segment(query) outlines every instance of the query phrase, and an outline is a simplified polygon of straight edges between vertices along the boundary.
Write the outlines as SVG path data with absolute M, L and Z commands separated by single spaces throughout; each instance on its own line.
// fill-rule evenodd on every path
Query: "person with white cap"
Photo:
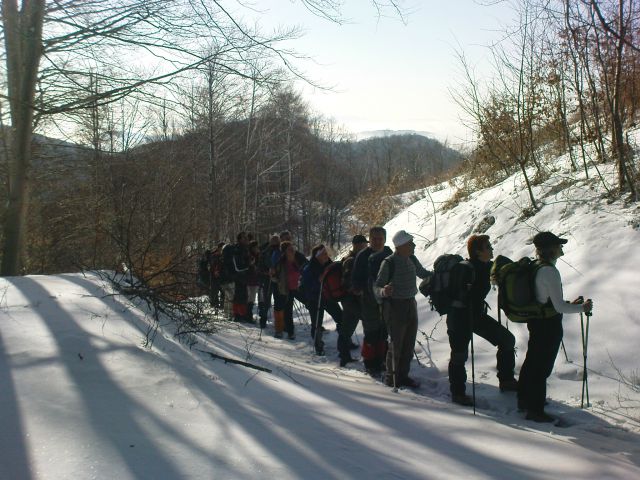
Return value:
M 538 302 L 550 307 L 553 316 L 532 319 L 527 322 L 529 337 L 527 352 L 520 373 L 518 385 L 518 407 L 527 411 L 526 418 L 536 422 L 552 422 L 556 419 L 544 412 L 547 379 L 553 371 L 553 367 L 563 336 L 562 318 L 564 313 L 591 313 L 593 303 L 590 299 L 582 304 L 582 296 L 570 303 L 564 300 L 560 274 L 555 265 L 558 258 L 564 255 L 563 247 L 568 241 L 548 231 L 536 234 L 533 238 L 538 260 L 542 265 L 537 272 L 535 279 L 535 291 Z
M 418 325 L 417 305 L 415 297 L 418 292 L 416 277 L 425 278 L 430 274 L 420 263 L 414 254 L 415 246 L 412 235 L 401 229 L 392 238 L 395 249 L 393 254 L 383 260 L 374 287 L 374 292 L 383 302 L 383 314 L 390 336 L 390 348 L 387 354 L 387 370 L 386 381 L 387 385 L 396 387 L 405 386 L 412 388 L 417 388 L 420 384 L 409 376 L 410 364 L 413 357 Z

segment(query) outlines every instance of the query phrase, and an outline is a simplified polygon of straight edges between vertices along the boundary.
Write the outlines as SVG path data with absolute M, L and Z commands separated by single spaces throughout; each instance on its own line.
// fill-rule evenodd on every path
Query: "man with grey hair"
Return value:
M 392 238 L 395 249 L 394 253 L 383 260 L 374 287 L 374 292 L 382 301 L 383 314 L 390 337 L 390 348 L 387 353 L 387 366 L 386 384 L 393 387 L 404 386 L 416 389 L 420 384 L 409 376 L 410 364 L 413 357 L 418 325 L 417 305 L 415 297 L 418 292 L 416 284 L 416 277 L 423 278 L 429 276 L 430 272 L 425 269 L 414 255 L 415 245 L 413 241 L 413 237 L 404 230 L 400 230 Z

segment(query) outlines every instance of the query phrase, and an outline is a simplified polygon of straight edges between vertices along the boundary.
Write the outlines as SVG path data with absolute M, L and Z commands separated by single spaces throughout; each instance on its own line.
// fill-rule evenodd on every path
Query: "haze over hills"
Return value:
M 424 131 L 408 130 L 399 130 L 383 129 L 381 130 L 362 131 L 354 134 L 353 135 L 356 141 L 366 140 L 372 138 L 376 138 L 393 136 L 410 135 L 418 135 L 433 139 L 437 137 L 431 132 Z

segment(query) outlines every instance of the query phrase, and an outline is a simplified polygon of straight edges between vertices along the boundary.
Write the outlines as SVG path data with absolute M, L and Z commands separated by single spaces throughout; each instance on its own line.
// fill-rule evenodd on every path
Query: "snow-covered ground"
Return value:
M 424 199 L 410 206 L 387 225 L 389 238 L 401 227 L 415 234 L 419 258 L 427 268 L 440 253 L 464 253 L 465 239 L 486 216 L 495 217 L 488 231 L 497 253 L 516 258 L 533 253 L 526 241 L 538 230 L 551 230 L 570 239 L 560 266 L 567 299 L 581 295 L 594 298 L 594 314 L 590 324 L 588 365 L 591 408 L 580 409 L 583 364 L 579 315 L 565 316 L 565 344 L 569 361 L 560 352 L 549 386 L 549 412 L 563 416 L 564 427 L 528 422 L 516 409 L 515 395 L 499 393 L 495 376 L 495 348 L 479 338 L 475 341 L 478 408 L 475 417 L 470 409 L 451 404 L 448 397 L 447 363 L 449 353 L 444 320 L 429 310 L 426 299 L 419 298 L 420 328 L 412 374 L 424 384 L 417 392 L 405 390 L 396 393 L 364 374 L 360 362 L 339 369 L 332 322 L 327 320 L 327 358 L 313 356 L 306 316 L 298 317 L 296 341 L 273 339 L 270 326 L 260 339 L 257 327 L 228 324 L 215 336 L 195 338 L 199 342 L 191 347 L 173 338 L 168 327 L 160 330 L 151 349 L 142 346 L 148 323 L 143 312 L 112 291 L 97 275 L 32 276 L 0 279 L 0 479 L 309 479 L 540 478 L 623 479 L 640 478 L 640 395 L 638 391 L 640 311 L 635 305 L 640 284 L 640 211 L 635 204 L 606 203 L 596 182 L 562 170 L 534 190 L 546 205 L 538 214 L 518 222 L 528 197 L 517 174 L 495 187 L 479 191 L 449 211 L 440 210 L 453 191 L 446 186 L 432 187 Z M 518 342 L 517 369 L 523 360 L 527 339 L 526 326 L 508 323 Z M 200 349 L 272 369 L 272 374 L 213 359 Z M 487 300 L 495 307 L 495 292 Z M 625 387 L 621 374 L 633 385 Z

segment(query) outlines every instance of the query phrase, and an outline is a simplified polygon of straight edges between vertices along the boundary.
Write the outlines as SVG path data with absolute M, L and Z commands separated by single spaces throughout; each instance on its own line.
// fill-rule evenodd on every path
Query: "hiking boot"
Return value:
M 517 406 L 518 411 L 523 411 L 527 410 L 527 406 L 525 401 L 523 399 L 519 398 L 518 397 Z
M 405 378 L 399 380 L 399 386 L 402 386 L 410 388 L 419 388 L 420 386 L 420 382 L 410 377 L 405 377 Z
M 464 394 L 454 394 L 451 398 L 453 403 L 455 403 L 464 406 L 473 406 L 474 404 L 473 399 L 471 396 Z
M 344 367 L 349 363 L 358 361 L 350 356 L 346 356 L 348 357 L 341 357 L 340 362 L 340 367 Z
M 525 419 L 540 423 L 553 423 L 556 419 L 550 415 L 546 414 L 544 411 L 540 412 L 533 411 L 529 410 L 526 415 Z
M 385 375 L 384 381 L 385 385 L 389 387 L 394 387 L 394 384 L 393 375 L 387 375 L 386 377 Z
M 295 340 L 295 334 L 291 333 L 288 333 L 287 339 L 290 340 Z
M 518 388 L 518 383 L 516 379 L 512 378 L 511 379 L 505 380 L 501 380 L 499 383 L 499 387 L 501 392 L 517 392 Z
M 369 367 L 371 368 L 366 368 L 366 373 L 376 380 L 379 380 L 382 374 L 382 372 L 379 368 Z
M 317 356 L 325 356 L 325 352 L 323 347 L 316 347 L 315 352 Z
M 275 332 L 274 335 L 274 337 L 279 339 L 283 338 L 283 333 L 281 332 Z

